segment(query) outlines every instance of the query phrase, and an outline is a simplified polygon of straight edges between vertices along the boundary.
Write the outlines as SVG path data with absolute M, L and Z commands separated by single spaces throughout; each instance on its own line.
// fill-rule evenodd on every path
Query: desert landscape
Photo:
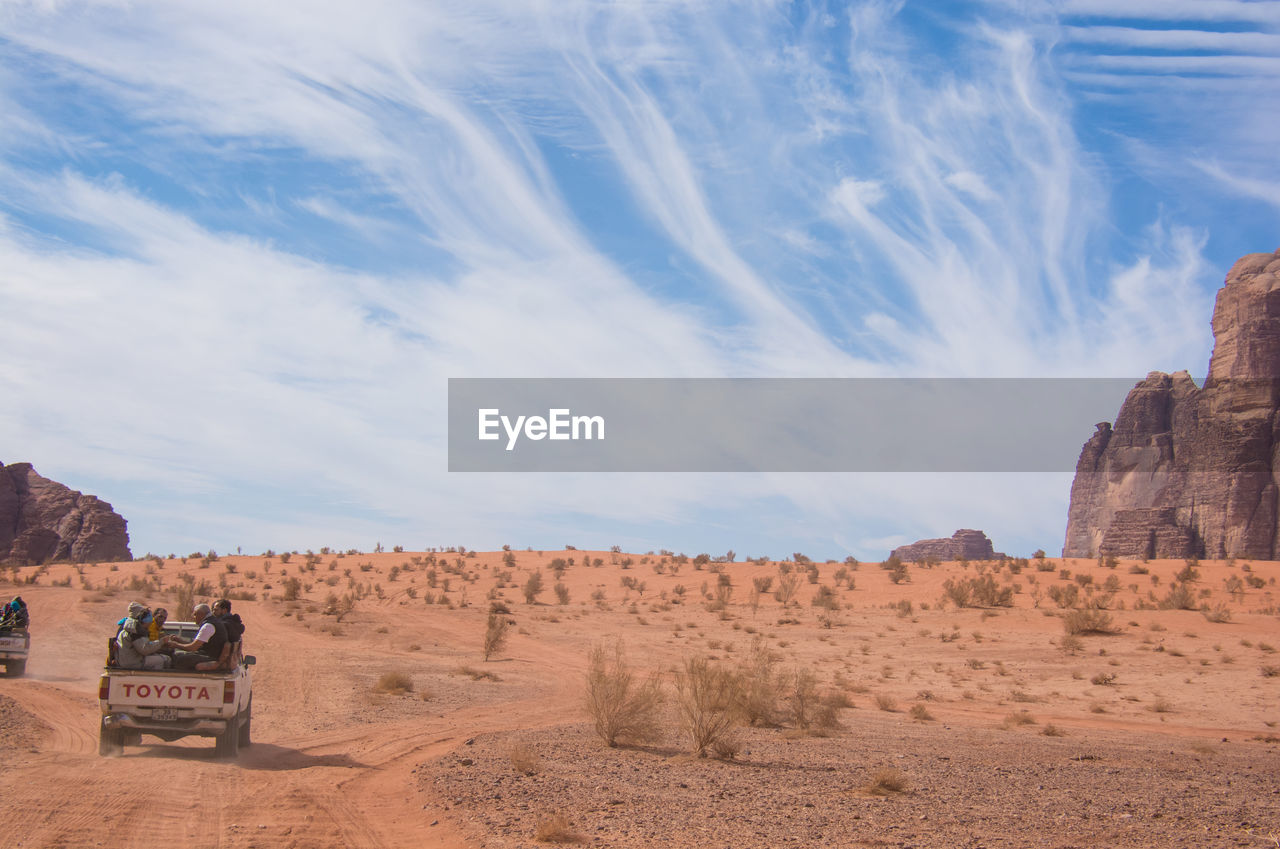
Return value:
M 26 677 L 0 680 L 3 824 L 14 846 L 112 846 L 125 834 L 191 847 L 514 847 L 569 841 L 602 846 L 1269 846 L 1280 838 L 1280 788 L 1274 780 L 1280 729 L 1280 612 L 1275 562 L 1044 558 L 910 563 L 814 562 L 798 553 L 784 562 L 614 551 L 296 551 L 18 567 L 5 571 L 6 593 L 23 595 L 32 613 L 33 646 Z M 224 595 L 247 622 L 246 649 L 256 656 L 254 743 L 235 760 L 215 758 L 211 741 L 195 737 L 168 744 L 150 737 L 118 758 L 98 757 L 96 688 L 105 640 L 131 600 L 171 608 Z M 619 646 L 636 690 L 654 677 L 662 699 L 642 740 L 607 746 L 586 704 L 590 654 L 603 645 L 603 675 L 615 674 Z M 699 758 L 683 717 L 691 670 L 753 684 L 741 707 L 703 703 L 703 713 L 724 724 Z

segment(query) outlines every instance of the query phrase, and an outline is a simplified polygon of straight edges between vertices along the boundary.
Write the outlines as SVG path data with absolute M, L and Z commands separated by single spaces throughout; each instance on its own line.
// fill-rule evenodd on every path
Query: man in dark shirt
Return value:
M 172 637 L 166 638 L 167 645 L 174 649 L 174 667 L 180 669 L 193 669 L 199 664 L 219 660 L 224 646 L 227 642 L 227 635 L 225 627 L 221 620 L 212 615 L 209 605 L 203 603 L 196 606 L 193 611 L 194 621 L 200 626 L 194 638 L 189 643 L 183 643 Z

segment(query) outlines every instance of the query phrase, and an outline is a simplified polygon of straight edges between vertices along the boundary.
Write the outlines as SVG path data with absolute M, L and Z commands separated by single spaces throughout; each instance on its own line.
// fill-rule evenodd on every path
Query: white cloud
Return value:
M 1273 55 L 1280 51 L 1280 36 L 1258 32 L 1226 32 L 1180 29 L 1148 29 L 1106 26 L 1068 26 L 1061 28 L 1064 40 L 1071 43 L 1086 44 L 1101 44 L 1142 49 L 1219 51 L 1229 53 L 1254 52 Z
M 917 503 L 921 534 L 944 533 L 940 525 L 1042 523 L 1066 491 L 1010 503 L 994 483 L 981 509 L 955 485 L 922 500 L 912 486 L 850 489 L 842 479 L 642 477 L 444 475 L 443 382 L 450 376 L 997 374 L 1144 374 L 1150 367 L 1193 365 L 1206 353 L 1204 234 L 1169 223 L 1115 234 L 1107 173 L 1077 135 L 1076 105 L 1048 49 L 1057 31 L 1043 18 L 956 27 L 961 61 L 930 63 L 903 24 L 904 2 L 878 2 L 785 17 L 772 5 L 386 2 L 315 9 L 232 0 L 227 3 L 7 8 L 5 43 L 36 71 L 0 70 L 0 104 L 14 121 L 0 129 L 0 190 L 11 218 L 0 221 L 0 332 L 19 354 L 0 365 L 0 393 L 26 402 L 0 415 L 5 443 L 162 491 L 175 481 L 210 503 L 207 528 L 314 540 L 317 512 L 347 517 L 353 535 L 389 526 L 442 526 L 474 545 L 505 523 L 530 531 L 596 519 L 678 525 L 718 504 L 759 518 L 766 497 L 787 498 L 795 527 L 822 534 L 860 512 L 888 525 Z M 370 249 L 416 239 L 445 259 L 412 272 L 376 273 L 289 241 L 289 229 L 318 215 Z M 1137 36 L 1120 27 L 1066 30 L 1070 42 L 1211 50 L 1219 33 Z M 1079 68 L 1175 73 L 1187 57 L 1087 57 Z M 132 507 L 175 533 L 183 516 L 154 497 Z M 171 182 L 156 190 L 142 176 L 100 177 L 131 157 Z M 1218 68 L 1271 70 L 1268 57 L 1205 57 Z M 57 80 L 71 102 L 54 109 L 39 100 L 41 75 Z M 269 175 L 265 185 L 227 187 L 218 182 L 240 168 Z M 1277 5 L 1208 2 L 1199 9 L 1241 16 Z M 1190 6 L 1151 2 L 1130 9 L 1177 20 Z M 64 113 L 80 101 L 104 109 L 103 127 Z M 228 495 L 240 487 L 271 510 L 256 511 Z M 243 206 L 208 218 L 220 192 Z M 33 151 L 59 159 L 52 171 L 27 164 Z M 1269 173 L 1244 169 L 1225 151 L 1221 173 Z M 555 154 L 582 165 L 570 176 Z
M 1162 21 L 1185 20 L 1212 21 L 1243 21 L 1267 24 L 1280 24 L 1280 4 L 1271 0 L 1125 0 L 1121 3 L 1104 0 L 1065 0 L 1056 9 L 1065 16 L 1135 19 L 1145 18 Z

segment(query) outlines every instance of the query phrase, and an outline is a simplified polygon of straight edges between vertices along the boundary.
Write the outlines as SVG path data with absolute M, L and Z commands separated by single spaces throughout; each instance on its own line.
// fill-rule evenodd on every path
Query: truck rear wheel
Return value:
M 219 757 L 234 758 L 238 756 L 240 731 L 237 717 L 228 722 L 226 729 L 216 737 L 215 754 Z
M 246 747 L 251 745 L 251 723 L 252 701 L 251 698 L 245 712 L 243 723 L 240 727 L 238 738 L 239 747 Z
M 25 674 L 26 660 L 11 660 L 5 663 L 5 673 L 6 677 L 20 677 Z
M 110 728 L 100 724 L 99 755 L 106 757 L 112 757 L 122 755 L 124 748 L 122 731 Z

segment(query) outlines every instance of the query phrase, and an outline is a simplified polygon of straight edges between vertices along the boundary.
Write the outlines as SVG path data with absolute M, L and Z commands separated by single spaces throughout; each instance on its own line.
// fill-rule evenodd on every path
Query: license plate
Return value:
M 159 721 L 172 721 L 177 720 L 179 715 L 177 709 L 155 709 L 152 713 L 152 719 Z

